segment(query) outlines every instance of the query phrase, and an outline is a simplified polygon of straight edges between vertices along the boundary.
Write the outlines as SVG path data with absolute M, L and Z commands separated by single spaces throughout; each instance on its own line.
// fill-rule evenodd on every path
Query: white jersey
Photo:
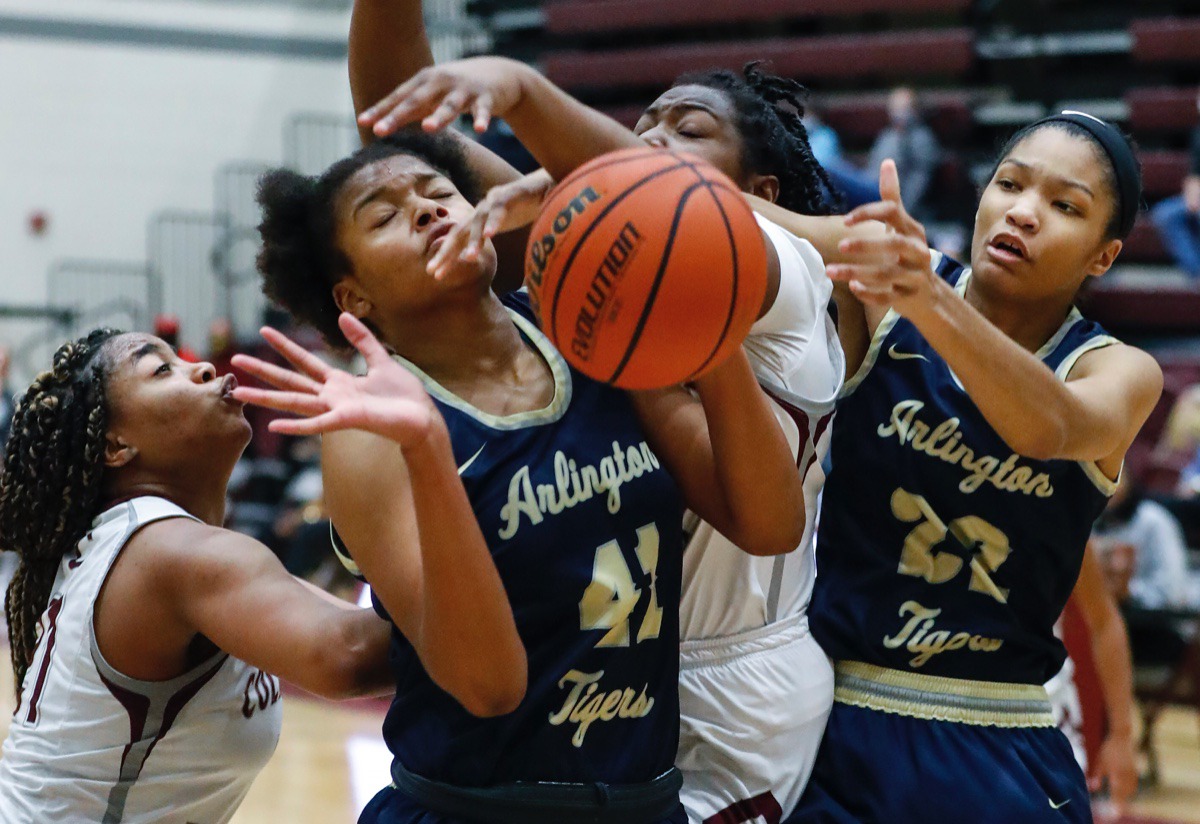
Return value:
M 0 824 L 56 824 L 175 821 L 202 824 L 228 821 L 277 745 L 281 721 L 280 690 L 277 679 L 222 652 L 170 681 L 144 682 L 120 674 L 103 659 L 93 632 L 94 604 L 112 565 L 131 536 L 147 523 L 173 517 L 191 517 L 183 509 L 161 498 L 143 497 L 113 506 L 94 520 L 92 529 L 62 561 L 40 627 L 40 637 L 0 759 Z
M 778 255 L 781 271 L 779 292 L 770 310 L 754 324 L 743 347 L 759 380 L 771 398 L 773 408 L 803 474 L 807 520 L 801 545 L 791 554 L 774 557 L 755 557 L 743 552 L 707 524 L 689 513 L 686 528 L 691 535 L 684 556 L 680 635 L 684 641 L 731 636 L 806 612 L 811 595 L 815 571 L 814 538 L 817 516 L 817 498 L 824 481 L 823 460 L 829 448 L 829 426 L 845 372 L 844 356 L 828 307 L 833 287 L 815 247 L 762 217 L 755 216 Z

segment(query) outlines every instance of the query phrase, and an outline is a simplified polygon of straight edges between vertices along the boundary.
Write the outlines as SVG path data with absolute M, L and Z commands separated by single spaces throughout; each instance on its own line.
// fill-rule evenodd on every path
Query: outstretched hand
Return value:
M 519 61 L 496 57 L 475 57 L 445 63 L 423 69 L 380 101 L 357 116 L 360 127 L 371 128 L 376 136 L 383 137 L 406 125 L 419 121 L 426 132 L 438 131 L 449 125 L 461 114 L 468 113 L 472 116 L 475 132 L 485 132 L 492 116 L 502 117 L 520 102 L 523 93 L 522 78 L 530 69 Z
M 832 280 L 847 283 L 852 292 L 865 304 L 890 307 L 909 317 L 927 307 L 931 301 L 937 278 L 933 271 L 930 251 L 924 227 L 908 214 L 901 200 L 899 180 L 894 160 L 889 159 L 880 164 L 880 201 L 857 207 L 846 216 L 845 223 L 850 226 L 874 220 L 885 224 L 890 231 L 884 236 L 847 238 L 841 241 L 838 248 L 852 262 L 829 265 L 826 271 Z
M 471 219 L 455 226 L 428 264 L 427 271 L 437 279 L 444 277 L 456 260 L 469 261 L 477 259 L 485 243 L 497 235 L 532 223 L 536 218 L 546 196 L 553 186 L 553 180 L 547 172 L 539 169 L 512 182 L 492 188 L 477 205 Z
M 234 355 L 233 364 L 277 388 L 272 390 L 240 386 L 233 391 L 234 397 L 241 401 L 296 414 L 303 417 L 277 419 L 268 424 L 271 431 L 291 435 L 312 435 L 348 429 L 360 429 L 394 440 L 402 447 L 416 446 L 425 441 L 438 419 L 438 413 L 419 380 L 394 360 L 365 325 L 349 313 L 342 313 L 338 322 L 347 339 L 366 360 L 367 375 L 355 376 L 330 366 L 274 329 L 265 326 L 261 331 L 268 343 L 294 367 L 295 372 L 247 355 Z

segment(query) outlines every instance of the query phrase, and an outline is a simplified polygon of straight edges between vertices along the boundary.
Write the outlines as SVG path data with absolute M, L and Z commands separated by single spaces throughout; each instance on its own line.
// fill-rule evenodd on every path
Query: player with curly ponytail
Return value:
M 34 653 L 37 619 L 45 610 L 62 557 L 82 539 L 100 498 L 106 425 L 104 344 L 118 333 L 111 329 L 98 329 L 78 341 L 66 344 L 55 353 L 52 369 L 39 375 L 22 398 L 15 413 L 6 450 L 5 470 L 0 476 L 0 549 L 15 551 L 21 562 L 7 590 L 6 607 L 11 654 L 18 692 Z
M 185 363 L 161 339 L 100 328 L 61 347 L 18 404 L 0 478 L 0 550 L 14 552 L 21 562 L 7 592 L 6 607 L 18 703 L 0 761 L 0 806 L 6 823 L 30 824 L 64 816 L 72 820 L 140 822 L 160 821 L 167 810 L 186 820 L 227 821 L 275 747 L 281 718 L 277 674 L 314 692 L 336 698 L 378 690 L 391 680 L 385 663 L 389 629 L 373 612 L 337 602 L 289 575 L 267 546 L 222 528 L 228 477 L 251 435 L 231 378 L 217 380 L 212 365 Z

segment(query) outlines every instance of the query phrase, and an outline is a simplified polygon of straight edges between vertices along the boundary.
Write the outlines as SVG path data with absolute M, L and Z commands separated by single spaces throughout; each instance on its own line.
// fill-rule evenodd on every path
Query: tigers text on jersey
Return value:
M 833 436 L 832 469 L 825 491 L 817 552 L 819 573 L 810 614 L 811 626 L 823 648 L 834 658 L 937 676 L 1041 685 L 1061 668 L 1065 652 L 1052 630 L 1076 581 L 1092 524 L 1115 485 L 1092 463 L 1034 460 L 1015 454 L 988 423 L 944 361 L 909 321 L 891 313 L 881 322 L 860 372 L 848 383 Z M 1074 310 L 1036 355 L 1063 381 L 1082 354 L 1118 342 Z M 935 254 L 938 274 L 964 294 L 971 272 Z
M 113 506 L 96 518 L 90 531 L 60 565 L 47 609 L 42 615 L 40 636 L 0 760 L 0 822 L 4 824 L 158 822 L 167 820 L 203 824 L 228 821 L 276 747 L 281 723 L 280 689 L 277 679 L 223 653 L 168 681 L 144 682 L 120 674 L 103 659 L 93 631 L 94 604 L 112 565 L 131 536 L 143 526 L 162 519 L 193 516 L 162 498 L 141 497 Z
M 743 552 L 708 524 L 689 513 L 687 525 L 691 534 L 684 557 L 681 633 L 684 641 L 727 637 L 805 612 L 809 602 L 815 573 L 812 540 L 817 519 L 816 503 L 825 478 L 821 463 L 829 447 L 829 428 L 844 372 L 844 357 L 828 307 L 832 287 L 819 254 L 812 245 L 758 215 L 758 223 L 776 249 L 781 271 L 779 292 L 769 311 L 755 323 L 743 347 L 780 423 L 803 475 L 807 521 L 802 543 L 792 554 L 758 558 Z
M 389 748 L 407 770 L 432 780 L 469 787 L 521 781 L 636 783 L 656 778 L 674 765 L 678 734 L 678 614 L 680 583 L 682 505 L 675 484 L 648 446 L 626 393 L 595 382 L 572 370 L 535 325 L 525 293 L 503 297 L 520 332 L 545 358 L 555 378 L 555 396 L 545 409 L 503 417 L 487 415 L 441 387 L 406 363 L 422 379 L 446 421 L 463 484 L 508 595 L 528 658 L 529 681 L 526 696 L 514 713 L 486 720 L 472 716 L 429 678 L 411 645 L 395 630 L 390 654 L 398 691 L 382 729 Z

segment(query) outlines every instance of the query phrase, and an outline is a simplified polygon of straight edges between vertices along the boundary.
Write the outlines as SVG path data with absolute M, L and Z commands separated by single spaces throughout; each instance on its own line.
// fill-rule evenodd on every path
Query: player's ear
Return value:
M 755 174 L 749 182 L 748 189 L 750 193 L 773 203 L 778 199 L 780 188 L 780 182 L 777 176 L 771 175 L 759 175 Z
M 129 464 L 139 453 L 136 447 L 128 443 L 121 437 L 110 431 L 106 436 L 104 464 L 107 468 L 119 468 Z
M 340 310 L 351 314 L 360 319 L 366 318 L 373 309 L 373 304 L 360 284 L 351 275 L 339 281 L 333 288 L 333 294 L 334 300 Z

